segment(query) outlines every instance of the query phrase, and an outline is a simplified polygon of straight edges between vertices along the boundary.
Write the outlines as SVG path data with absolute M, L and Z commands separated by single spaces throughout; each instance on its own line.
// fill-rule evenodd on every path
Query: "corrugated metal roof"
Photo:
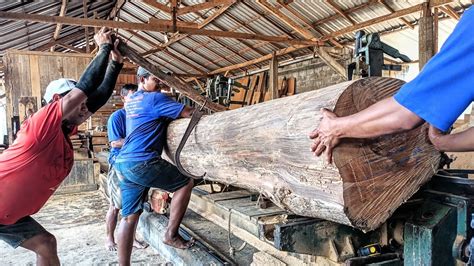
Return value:
M 193 35 L 184 38 L 166 47 L 164 51 L 158 51 L 146 57 L 168 71 L 180 74 L 197 74 L 248 61 L 290 46 L 286 43 L 274 43 L 251 40 L 240 40 L 229 38 L 221 38 Z M 240 32 L 259 35 L 284 36 L 291 38 L 302 38 L 302 36 L 276 16 L 269 13 L 255 1 L 240 1 L 235 3 L 220 16 L 203 28 L 209 30 L 219 30 Z M 307 22 L 313 25 L 308 30 L 316 37 L 327 34 L 343 29 L 352 25 L 351 21 L 339 15 L 333 8 L 323 1 L 293 1 L 287 6 L 300 14 L 300 19 L 273 0 L 269 2 L 294 21 L 304 27 Z M 0 20 L 0 56 L 8 49 L 34 50 L 47 44 L 51 41 L 56 26 L 49 24 Z M 404 40 L 409 43 L 418 41 L 418 31 L 408 28 L 400 18 L 387 21 L 365 28 L 365 32 L 382 32 L 386 42 L 395 46 Z M 354 22 L 359 23 L 392 13 L 389 9 L 377 1 L 362 0 L 346 1 L 333 1 L 343 10 L 356 10 L 347 14 Z M 116 18 L 121 21 L 146 23 L 151 18 L 170 20 L 170 14 L 142 2 L 133 0 L 125 2 Z M 2 1 L 0 5 L 1 11 L 59 16 L 61 1 Z M 128 41 L 129 45 L 141 54 L 164 45 L 167 37 L 171 38 L 172 34 L 165 35 L 161 32 L 148 32 L 119 30 L 120 35 Z M 63 25 L 60 38 L 71 37 L 64 43 L 81 48 L 85 46 L 83 27 Z M 117 1 L 102 1 L 89 1 L 88 17 L 92 17 L 95 11 L 100 19 L 107 18 Z M 181 21 L 200 23 L 218 11 L 216 7 L 178 16 Z M 385 0 L 386 5 L 396 11 L 404 9 L 424 2 L 424 0 L 413 0 L 405 1 Z M 82 5 L 82 1 L 69 1 L 67 11 L 68 17 L 84 17 Z M 453 30 L 456 21 L 452 19 L 443 19 L 439 26 L 440 38 Z M 469 0 L 459 0 L 449 4 L 460 14 L 473 3 Z M 280 57 L 281 61 L 311 53 L 311 49 L 303 49 Z M 334 38 L 341 43 L 351 45 L 354 38 L 354 32 Z M 402 17 L 413 25 L 417 25 L 420 14 L 415 13 Z M 205 0 L 183 0 L 182 5 L 187 6 L 205 2 Z M 267 66 L 266 61 L 241 69 L 245 70 Z M 57 48 L 58 51 L 65 51 L 65 48 Z M 163 5 L 169 1 L 160 0 Z M 94 30 L 88 30 L 92 36 Z M 321 24 L 317 24 L 321 20 L 325 21 Z

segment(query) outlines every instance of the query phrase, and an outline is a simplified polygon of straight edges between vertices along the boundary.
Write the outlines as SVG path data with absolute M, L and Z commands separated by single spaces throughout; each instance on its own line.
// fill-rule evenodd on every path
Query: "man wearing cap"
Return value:
M 166 141 L 166 130 L 169 122 L 180 117 L 190 117 L 193 109 L 176 102 L 160 92 L 163 84 L 160 80 L 145 69 L 140 67 L 137 73 L 139 81 L 139 89 L 127 99 L 125 107 L 126 111 L 126 131 L 127 135 L 120 153 L 116 158 L 115 165 L 121 181 L 120 186 L 122 197 L 122 220 L 120 224 L 118 235 L 118 245 L 119 263 L 129 266 L 134 235 L 144 200 L 150 187 L 155 187 L 174 193 L 170 209 L 170 218 L 163 242 L 177 248 L 188 248 L 192 245 L 192 241 L 186 241 L 177 233 L 189 201 L 194 181 L 182 175 L 175 166 L 161 158 L 161 154 Z
M 110 33 L 107 29 L 102 29 L 93 37 L 100 48 L 96 56 L 90 63 L 77 83 L 72 80 L 62 79 L 51 82 L 47 87 L 44 99 L 48 104 L 40 109 L 24 122 L 13 144 L 0 155 L 0 238 L 15 248 L 20 246 L 36 253 L 38 265 L 59 265 L 59 261 L 55 237 L 44 228 L 30 216 L 39 211 L 69 173 L 73 165 L 73 150 L 69 135 L 75 132 L 78 126 L 107 101 L 113 91 L 117 77 L 122 67 L 122 57 L 116 49 L 118 40 L 112 45 Z M 109 54 L 112 54 L 112 59 L 109 63 Z
M 126 135 L 126 129 L 125 125 L 126 121 L 126 116 L 125 109 L 121 108 L 110 115 L 107 124 L 108 139 L 110 144 L 110 150 L 108 162 L 109 162 L 109 169 L 107 177 L 107 184 L 110 200 L 110 204 L 106 216 L 106 231 L 107 237 L 105 246 L 108 251 L 115 251 L 117 246 L 115 241 L 114 232 L 116 227 L 118 214 L 121 207 L 121 197 L 118 177 L 114 166 L 115 158 L 119 153 Z M 123 103 L 127 99 L 128 95 L 133 94 L 138 88 L 137 84 L 125 84 L 121 89 L 120 95 Z M 133 244 L 133 246 L 137 248 L 146 248 L 148 245 L 140 243 L 136 238 Z

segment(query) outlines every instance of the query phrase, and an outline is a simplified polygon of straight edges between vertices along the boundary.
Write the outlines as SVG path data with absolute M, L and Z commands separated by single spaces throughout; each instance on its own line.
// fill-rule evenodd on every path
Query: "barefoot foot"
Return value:
M 134 247 L 138 249 L 144 249 L 148 247 L 148 244 L 144 242 L 141 242 L 135 239 L 133 244 L 133 248 Z
M 180 235 L 178 235 L 174 237 L 165 237 L 163 241 L 163 243 L 164 243 L 170 246 L 181 249 L 187 249 L 194 245 L 195 240 L 192 238 L 188 241 L 184 240 Z
M 105 246 L 106 250 L 111 251 L 116 251 L 117 249 L 117 244 L 112 240 L 107 240 Z

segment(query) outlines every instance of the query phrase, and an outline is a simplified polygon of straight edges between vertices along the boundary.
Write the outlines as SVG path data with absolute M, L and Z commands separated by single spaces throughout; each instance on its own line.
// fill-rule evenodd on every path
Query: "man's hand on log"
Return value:
M 339 136 L 337 134 L 336 129 L 335 122 L 337 118 L 336 114 L 328 110 L 323 108 L 321 109 L 322 117 L 319 127 L 314 130 L 310 133 L 309 137 L 314 140 L 311 146 L 311 150 L 315 156 L 320 156 L 323 152 L 326 156 L 328 163 L 332 163 L 332 156 L 333 148 L 339 144 L 340 140 Z

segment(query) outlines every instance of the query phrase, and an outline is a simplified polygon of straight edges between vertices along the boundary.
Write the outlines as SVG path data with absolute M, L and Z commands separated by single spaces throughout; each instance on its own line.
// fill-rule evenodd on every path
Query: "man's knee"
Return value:
M 47 232 L 40 235 L 34 236 L 36 237 L 35 242 L 37 243 L 36 248 L 33 249 L 34 252 L 41 256 L 46 257 L 56 256 L 57 254 L 57 242 L 55 236 Z
M 137 212 L 139 213 L 136 213 L 129 215 L 125 217 L 122 217 L 122 222 L 124 222 L 128 224 L 133 224 L 138 223 L 138 222 L 141 212 Z

